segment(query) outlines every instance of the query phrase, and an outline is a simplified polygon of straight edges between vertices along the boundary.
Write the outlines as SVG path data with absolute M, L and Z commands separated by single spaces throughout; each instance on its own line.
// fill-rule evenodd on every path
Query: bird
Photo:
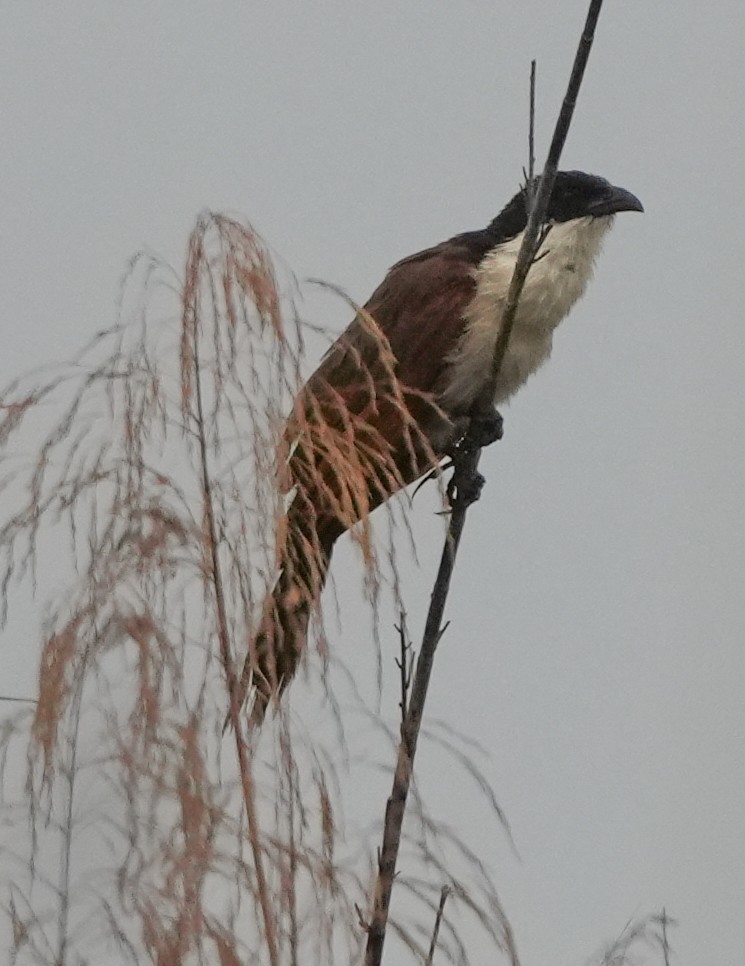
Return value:
M 644 211 L 637 196 L 599 176 L 579 171 L 556 172 L 538 251 L 528 271 L 507 349 L 497 376 L 493 407 L 475 406 L 491 377 L 495 347 L 507 299 L 507 294 L 538 180 L 526 181 L 485 228 L 465 232 L 396 262 L 296 396 L 284 428 L 277 458 L 277 485 L 282 499 L 276 531 L 275 581 L 268 591 L 236 691 L 240 706 L 249 701 L 249 721 L 258 726 L 292 679 L 306 649 L 310 620 L 317 614 L 335 543 L 355 523 L 367 527 L 370 513 L 401 490 L 441 464 L 467 432 L 477 432 L 479 446 L 501 437 L 501 416 L 495 407 L 508 400 L 550 356 L 554 331 L 586 289 L 604 239 L 617 213 Z

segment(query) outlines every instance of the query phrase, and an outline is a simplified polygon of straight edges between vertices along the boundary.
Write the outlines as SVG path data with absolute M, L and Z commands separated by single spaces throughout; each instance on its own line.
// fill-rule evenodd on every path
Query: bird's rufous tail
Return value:
M 260 725 L 270 704 L 277 701 L 294 676 L 307 645 L 310 620 L 318 611 L 334 545 L 343 530 L 333 520 L 311 528 L 301 525 L 300 514 L 294 513 L 286 523 L 284 538 L 278 560 L 279 570 L 275 586 L 265 599 L 259 628 L 251 640 L 238 691 L 239 704 L 248 701 L 250 723 Z
M 444 448 L 434 441 L 434 428 L 451 424 L 427 394 L 405 392 L 398 382 L 387 340 L 379 334 L 367 334 L 368 346 L 363 351 L 339 342 L 299 395 L 285 428 L 279 459 L 278 491 L 286 496 L 287 510 L 278 521 L 275 585 L 264 602 L 259 628 L 252 639 L 238 690 L 239 705 L 252 700 L 251 723 L 260 724 L 270 703 L 276 701 L 295 673 L 306 647 L 310 621 L 318 611 L 334 545 L 341 535 L 436 463 Z

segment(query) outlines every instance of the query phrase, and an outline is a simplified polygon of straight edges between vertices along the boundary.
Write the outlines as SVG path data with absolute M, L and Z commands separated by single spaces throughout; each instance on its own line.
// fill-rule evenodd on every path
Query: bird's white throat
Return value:
M 582 295 L 592 275 L 594 262 L 601 249 L 602 241 L 613 220 L 612 216 L 579 218 L 552 226 L 526 279 L 507 350 L 497 381 L 496 404 L 508 399 L 550 355 L 554 330 Z M 449 369 L 440 402 L 447 412 L 463 412 L 471 406 L 490 374 L 495 344 L 500 329 L 510 283 L 523 237 L 522 233 L 489 252 L 475 271 L 476 291 L 465 313 L 466 325 L 459 343 L 449 359 Z

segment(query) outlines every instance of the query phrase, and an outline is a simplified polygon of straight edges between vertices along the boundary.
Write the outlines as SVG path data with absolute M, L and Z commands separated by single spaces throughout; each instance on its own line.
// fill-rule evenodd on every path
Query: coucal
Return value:
M 527 189 L 523 186 L 486 228 L 461 234 L 396 263 L 296 397 L 286 424 L 278 458 L 278 484 L 283 500 L 277 528 L 276 581 L 265 602 L 259 627 L 251 642 L 239 690 L 241 704 L 251 689 L 252 721 L 260 722 L 270 701 L 277 698 L 293 676 L 306 645 L 309 622 L 318 607 L 335 542 L 351 526 L 366 521 L 369 513 L 451 453 L 470 425 L 475 403 L 488 381 L 510 281 L 528 219 Z M 604 237 L 618 212 L 644 210 L 635 195 L 603 178 L 577 171 L 558 172 L 548 206 L 543 241 L 527 275 L 506 354 L 498 374 L 494 406 L 510 398 L 550 356 L 554 330 L 584 292 Z M 501 432 L 498 412 L 478 413 L 482 440 L 495 439 Z

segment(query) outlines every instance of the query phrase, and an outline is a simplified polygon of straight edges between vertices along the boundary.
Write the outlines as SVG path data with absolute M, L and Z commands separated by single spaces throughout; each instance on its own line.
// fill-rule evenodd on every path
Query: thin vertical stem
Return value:
M 532 209 L 534 203 L 535 187 L 535 139 L 534 135 L 535 119 L 536 68 L 536 61 L 534 58 L 531 62 L 529 90 L 529 118 L 528 141 L 528 168 L 526 180 L 526 192 L 528 211 Z
M 270 966 L 279 966 L 278 949 L 274 913 L 271 906 L 262 853 L 251 769 L 251 755 L 240 724 L 240 704 L 237 693 L 237 681 L 232 659 L 223 581 L 219 557 L 217 533 L 212 495 L 213 491 L 209 469 L 198 345 L 198 314 L 195 308 L 193 315 L 192 335 L 193 341 L 193 359 L 197 416 L 197 436 L 199 443 L 204 509 L 208 532 L 211 576 L 215 599 L 218 637 L 229 697 L 230 708 L 229 712 L 235 738 L 244 804 L 246 809 L 249 839 L 253 857 L 257 888 Z
M 434 955 L 436 947 L 444 911 L 444 907 L 451 890 L 449 886 L 442 886 L 439 904 L 437 912 L 429 951 L 425 966 L 433 966 Z
M 79 728 L 82 709 L 82 699 L 89 648 L 86 646 L 78 673 L 71 709 L 70 759 L 64 770 L 67 795 L 65 818 L 63 825 L 63 846 L 62 850 L 59 888 L 60 904 L 58 920 L 58 945 L 55 966 L 66 966 L 69 928 L 70 888 L 73 823 Z
M 585 24 L 578 46 L 572 70 L 539 184 L 529 215 L 522 243 L 511 280 L 507 301 L 494 351 L 491 378 L 485 387 L 479 400 L 481 405 L 491 405 L 494 397 L 498 374 L 505 356 L 515 319 L 518 302 L 526 278 L 539 244 L 539 233 L 544 221 L 561 155 L 568 133 L 582 81 L 594 38 L 594 33 L 604 0 L 591 0 Z
M 297 903 L 298 848 L 296 838 L 296 774 L 292 750 L 292 742 L 289 724 L 289 715 L 286 705 L 282 713 L 282 726 L 280 738 L 283 766 L 287 783 L 288 869 L 286 896 L 288 910 L 290 966 L 299 966 L 299 937 Z
M 406 716 L 403 721 L 392 790 L 386 805 L 382 847 L 380 852 L 371 921 L 368 926 L 365 966 L 380 966 L 403 823 L 421 722 L 436 649 L 443 632 L 442 619 L 468 507 L 478 496 L 479 483 L 478 468 L 480 448 L 466 449 L 459 459 L 454 472 L 455 492 L 449 526 L 432 595 Z M 493 357 L 492 377 L 476 405 L 492 405 L 498 373 L 505 355 L 523 285 L 536 251 L 540 227 L 544 222 L 560 156 L 569 128 L 603 0 L 591 0 L 583 32 L 580 39 L 572 71 L 536 196 L 529 214 L 528 222 L 511 281 L 507 303 Z

